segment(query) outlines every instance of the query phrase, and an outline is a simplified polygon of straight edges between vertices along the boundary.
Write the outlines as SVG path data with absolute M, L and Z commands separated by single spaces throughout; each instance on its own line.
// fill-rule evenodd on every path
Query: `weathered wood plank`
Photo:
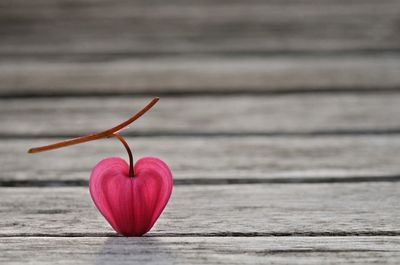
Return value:
M 167 237 L 155 238 L 148 238 L 0 238 L 0 262 L 8 264 L 24 264 L 29 263 L 54 264 L 55 259 L 60 264 L 211 264 L 264 264 L 268 263 L 279 264 L 295 263 L 300 264 L 336 264 L 340 263 L 363 264 L 398 264 L 400 241 L 400 237 L 323 237 L 237 238 L 216 237 L 206 238 L 185 238 Z
M 381 132 L 399 130 L 400 126 L 400 97 L 400 93 L 368 94 L 349 94 L 345 94 L 262 96 L 181 97 L 177 98 L 162 98 L 156 107 L 142 119 L 138 120 L 128 132 L 134 135 L 178 135 L 187 134 L 191 135 L 216 134 L 254 134 L 299 133 L 372 132 L 376 131 Z M 80 135 L 106 129 L 121 122 L 129 117 L 148 102 L 150 98 L 113 97 L 99 98 L 90 98 L 12 99 L 0 99 L 0 133 L 4 135 L 21 136 L 39 136 Z
M 358 177 L 383 178 L 387 176 L 399 176 L 400 168 L 398 161 L 400 154 L 400 136 L 395 135 L 389 136 L 379 136 L 303 137 L 275 137 L 271 138 L 259 137 L 218 137 L 214 138 L 204 137 L 148 137 L 127 138 L 134 151 L 135 159 L 145 156 L 158 156 L 168 163 L 174 174 L 174 178 L 178 180 L 198 181 L 204 183 L 218 179 L 223 180 L 240 180 L 244 182 L 253 180 L 300 181 L 309 178 L 322 181 L 336 179 L 336 181 Z M 33 155 L 26 154 L 28 147 L 44 145 L 59 139 L 44 139 L 38 140 L 29 139 L 25 140 L 0 140 L 0 162 L 1 166 L 0 185 L 6 185 L 6 182 L 19 181 L 87 181 L 92 168 L 97 162 L 106 157 L 119 156 L 128 159 L 124 149 L 116 140 L 103 140 L 61 150 Z
M 353 56 L 288 57 L 284 56 L 265 58 L 246 57 L 232 58 L 221 58 L 217 57 L 207 58 L 174 58 L 130 59 L 107 60 L 103 61 L 65 59 L 53 61 L 39 57 L 35 60 L 19 60 L 13 59 L 0 61 L 0 96 L 53 95 L 72 95 L 103 94 L 114 95 L 124 93 L 147 93 L 211 93 L 281 91 L 306 90 L 365 90 L 396 89 L 400 87 L 400 58 L 396 55 Z
M 0 2 L 0 35 L 0 53 L 113 53 L 198 52 L 239 52 L 302 51 L 368 49 L 399 49 L 399 35 L 398 18 L 400 14 L 400 3 L 395 0 L 367 1 L 363 0 L 351 1 L 320 0 L 297 1 L 164 1 L 106 1 L 60 0 L 56 1 L 44 0 L 32 2 L 24 0 Z
M 234 233 L 240 233 L 248 235 L 282 233 L 286 235 L 295 234 L 333 235 L 340 234 L 355 235 L 359 234 L 386 235 L 400 232 L 398 225 L 400 221 L 400 206 L 398 199 L 400 183 L 390 183 L 325 184 L 261 185 L 176 186 L 169 204 L 150 235 L 228 235 Z M 113 232 L 90 200 L 88 188 L 0 188 L 0 236 L 44 235 L 103 234 Z

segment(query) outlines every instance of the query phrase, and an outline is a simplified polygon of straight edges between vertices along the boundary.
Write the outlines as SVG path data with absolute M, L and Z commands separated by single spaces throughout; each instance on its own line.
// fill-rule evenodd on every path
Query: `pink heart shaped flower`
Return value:
M 102 160 L 93 169 L 90 179 L 90 193 L 95 205 L 116 232 L 125 236 L 140 236 L 148 232 L 153 226 L 165 207 L 171 195 L 173 186 L 173 180 L 171 172 L 166 164 L 158 158 L 149 157 L 143 158 L 137 161 L 134 167 L 134 176 L 129 178 L 129 166 L 123 159 L 114 157 Z
M 116 231 L 125 236 L 140 236 L 148 232 L 153 226 L 165 207 L 170 197 L 173 186 L 172 174 L 168 167 L 164 162 L 157 158 L 148 157 L 141 159 L 134 165 L 132 152 L 127 142 L 119 134 L 119 132 L 135 121 L 152 108 L 160 99 L 156 97 L 152 100 L 142 109 L 127 120 L 107 130 L 92 134 L 59 142 L 52 144 L 29 149 L 27 152 L 32 154 L 84 143 L 105 138 L 116 138 L 124 145 L 129 157 L 129 166 L 122 158 L 108 158 L 101 161 L 94 167 L 90 179 L 90 194 L 97 208 Z

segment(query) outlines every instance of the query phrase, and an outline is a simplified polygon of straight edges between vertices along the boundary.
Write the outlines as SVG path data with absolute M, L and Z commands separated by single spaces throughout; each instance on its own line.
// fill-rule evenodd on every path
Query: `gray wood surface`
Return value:
M 298 237 L 260 238 L 236 237 L 227 239 L 226 237 L 193 237 L 181 238 L 173 237 L 117 238 L 92 238 L 40 238 L 35 237 L 31 238 L 0 238 L 0 262 L 7 264 L 24 264 L 28 263 L 53 264 L 56 260 L 58 264 L 208 264 L 286 264 L 295 262 L 297 264 L 336 264 L 340 263 L 363 264 L 398 264 L 400 241 L 400 237 Z
M 168 235 L 181 236 L 195 235 L 200 236 L 222 235 L 226 236 L 241 235 L 248 236 L 295 235 L 332 235 L 398 235 L 400 231 L 398 225 L 400 221 L 400 206 L 398 202 L 400 183 L 309 184 L 241 185 L 175 186 L 171 199 L 164 212 L 149 235 L 162 236 Z M 0 220 L 0 236 L 47 236 L 51 235 L 66 236 L 109 236 L 115 234 L 93 205 L 87 187 L 61 188 L 0 188 L 0 209 L 3 214 Z
M 328 181 L 387 180 L 389 175 L 392 180 L 400 179 L 400 165 L 398 161 L 400 154 L 400 136 L 377 135 L 375 136 L 352 136 L 276 137 L 147 137 L 125 138 L 134 150 L 135 159 L 145 156 L 157 156 L 164 160 L 170 167 L 178 183 L 219 183 L 225 180 L 242 182 L 251 181 L 289 182 L 296 181 Z M 2 165 L 0 177 L 0 185 L 21 185 L 23 181 L 33 185 L 36 180 L 44 181 L 43 186 L 47 181 L 60 182 L 60 186 L 66 181 L 80 185 L 85 184 L 88 180 L 92 167 L 102 159 L 106 157 L 117 156 L 127 159 L 127 155 L 122 145 L 114 139 L 102 140 L 78 146 L 33 155 L 25 153 L 29 147 L 50 144 L 60 139 L 42 139 L 0 140 L 0 164 Z
M 226 134 L 230 135 L 253 134 L 263 134 L 352 133 L 397 132 L 400 128 L 400 93 L 382 93 L 354 94 L 342 93 L 344 94 L 302 95 L 260 96 L 244 96 L 165 97 L 144 117 L 139 120 L 127 131 L 127 135 L 189 135 Z M 109 128 L 125 120 L 149 102 L 150 97 L 139 98 L 135 97 L 90 97 L 92 98 L 17 99 L 0 99 L 0 133 L 9 136 L 80 136 L 85 133 L 91 133 Z
M 331 0 L 273 1 L 183 1 L 179 0 L 169 1 L 116 1 L 104 0 L 100 1 L 66 0 L 42 0 L 33 2 L 25 0 L 1 1 L 0 10 L 1 35 L 0 52 L 4 54 L 24 54 L 119 53 L 155 53 L 238 52 L 301 51 L 363 50 L 399 49 L 399 35 L 398 18 L 400 14 L 400 3 L 395 0 L 371 0 L 341 1 Z
M 400 181 L 400 89 L 400 0 L 287 0 L 283 1 L 191 0 L 152 1 L 120 0 L 8 0 L 0 2 L 0 264 L 225 264 L 336 264 L 340 263 L 377 264 L 400 264 L 400 208 L 399 203 Z M 154 96 L 161 96 L 161 101 L 153 110 L 124 133 L 137 156 L 158 156 L 167 162 L 174 173 L 175 185 L 171 200 L 153 230 L 143 238 L 123 238 L 116 235 L 92 203 L 87 186 L 91 167 L 104 157 L 126 155 L 118 141 L 105 140 L 38 155 L 25 154 L 28 148 L 109 128 L 126 119 Z
M 375 55 L 352 55 L 340 56 L 336 55 L 306 56 L 251 57 L 247 56 L 233 57 L 194 57 L 138 58 L 126 57 L 106 60 L 62 58 L 50 59 L 44 56 L 39 56 L 29 59 L 2 59 L 0 63 L 0 96 L 54 95 L 121 94 L 129 94 L 220 93 L 266 92 L 270 91 L 285 92 L 296 90 L 302 91 L 315 90 L 320 91 L 363 90 L 397 90 L 400 86 L 400 57 L 396 54 L 379 54 Z

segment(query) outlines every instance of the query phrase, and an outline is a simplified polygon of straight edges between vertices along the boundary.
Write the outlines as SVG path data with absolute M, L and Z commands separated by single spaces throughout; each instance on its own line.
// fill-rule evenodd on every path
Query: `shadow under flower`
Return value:
M 137 237 L 127 237 L 118 236 L 107 238 L 100 250 L 96 255 L 95 260 L 95 264 L 99 265 L 120 264 L 145 264 L 149 263 L 154 264 L 174 264 L 175 256 L 173 249 L 169 248 L 170 242 L 161 237 L 161 238 L 149 236 Z

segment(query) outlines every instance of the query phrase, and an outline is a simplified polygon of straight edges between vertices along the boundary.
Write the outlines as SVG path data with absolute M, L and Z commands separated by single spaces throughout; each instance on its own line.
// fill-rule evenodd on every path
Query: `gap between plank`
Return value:
M 321 178 L 315 177 L 293 178 L 271 178 L 267 179 L 253 178 L 240 179 L 228 178 L 215 179 L 211 178 L 175 179 L 174 182 L 174 186 L 204 185 L 230 185 L 253 184 L 312 184 L 335 183 L 351 183 L 374 182 L 400 182 L 400 175 L 384 175 L 380 176 L 369 176 L 347 177 L 346 178 L 340 177 L 327 177 Z M 89 184 L 87 180 L 12 180 L 0 180 L 0 187 L 85 187 Z
M 373 237 L 380 236 L 400 236 L 400 231 L 363 231 L 347 232 L 343 231 L 327 232 L 306 232 L 250 232 L 246 233 L 242 232 L 229 232 L 207 233 L 162 233 L 158 234 L 150 233 L 144 236 L 147 237 L 340 237 L 369 236 Z M 4 234 L 0 234 L 0 238 L 21 237 L 93 237 L 124 237 L 114 233 L 109 232 L 107 233 L 63 233 L 57 234 L 35 233 L 26 233 Z
M 140 58 L 181 57 L 190 58 L 215 56 L 232 58 L 249 57 L 258 57 L 270 58 L 284 56 L 314 58 L 332 56 L 338 57 L 357 56 L 374 56 L 391 55 L 396 56 L 400 54 L 400 48 L 386 48 L 358 48 L 354 49 L 350 48 L 338 49 L 311 50 L 293 49 L 275 49 L 271 50 L 253 49 L 237 50 L 239 49 L 229 50 L 209 50 L 205 51 L 197 50 L 184 51 L 186 50 L 156 51 L 133 51 L 129 50 L 109 51 L 105 52 L 99 51 L 77 51 L 71 52 L 47 51 L 29 51 L 25 50 L 19 51 L 0 51 L 0 57 L 4 58 L 19 59 L 33 59 L 40 60 L 72 58 L 75 59 L 86 59 L 91 61 L 108 59 L 109 60 L 124 59 L 128 57 Z
M 112 88 L 94 92 L 89 90 L 90 91 L 80 92 L 72 91 L 68 88 L 59 88 L 50 95 L 46 89 L 38 89 L 34 92 L 27 91 L 22 87 L 15 88 L 14 91 L 22 91 L 20 92 L 14 93 L 0 94 L 0 99 L 31 99 L 36 98 L 40 99 L 47 98 L 68 98 L 81 97 L 85 98 L 96 97 L 152 97 L 157 96 L 165 98 L 166 97 L 180 97 L 205 96 L 203 97 L 212 96 L 216 97 L 235 96 L 254 96 L 261 95 L 270 96 L 311 94 L 315 95 L 336 94 L 352 94 L 356 93 L 369 94 L 385 94 L 400 93 L 400 87 L 396 85 L 397 86 L 380 88 L 374 87 L 339 87 L 309 88 L 300 88 L 269 90 L 248 89 L 244 88 L 240 90 L 232 90 L 229 88 L 220 87 L 217 89 L 198 89 L 190 91 L 184 91 L 176 90 L 172 87 L 170 88 L 166 87 L 162 90 L 153 90 L 148 92 L 144 91 L 129 92 L 119 91 L 112 92 Z M 43 93 L 39 92 L 41 91 L 46 91 Z
M 149 131 L 143 132 L 124 132 L 123 137 L 146 137 L 150 138 L 155 137 L 170 137 L 172 138 L 177 137 L 181 138 L 186 137 L 190 138 L 193 137 L 211 137 L 215 138 L 236 137 L 317 137 L 346 136 L 358 136 L 391 135 L 395 135 L 400 134 L 400 128 L 387 128 L 385 129 L 376 129 L 332 130 L 301 131 L 291 132 L 292 131 L 262 132 L 237 132 L 239 133 L 231 132 L 189 132 L 161 131 L 153 132 Z M 66 139 L 79 137 L 83 134 L 42 134 L 38 135 L 34 134 L 16 134 L 0 133 L 0 140 L 6 140 L 43 139 L 59 139 L 66 138 Z

